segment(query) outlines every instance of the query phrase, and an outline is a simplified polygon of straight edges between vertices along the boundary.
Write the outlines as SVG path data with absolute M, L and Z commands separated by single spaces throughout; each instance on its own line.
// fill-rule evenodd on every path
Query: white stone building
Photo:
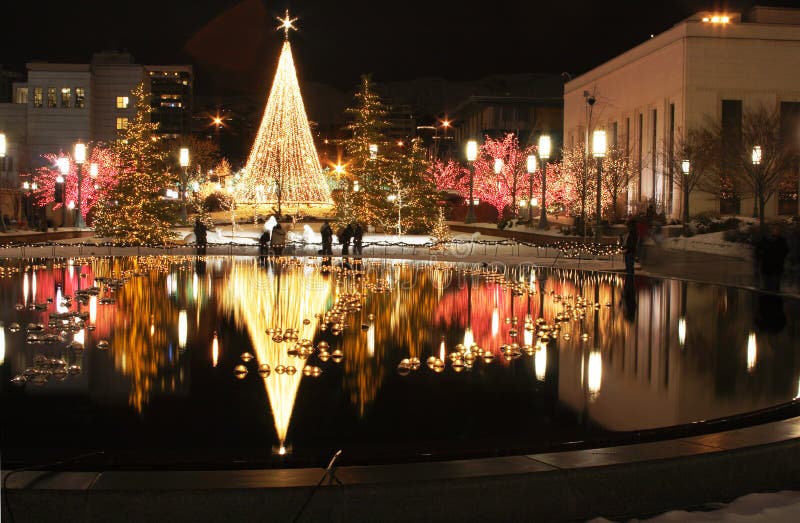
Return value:
M 188 65 L 137 65 L 129 54 L 112 52 L 95 53 L 90 64 L 61 64 L 42 62 L 27 63 L 27 81 L 13 83 L 11 103 L 0 103 L 0 133 L 6 134 L 7 154 L 0 170 L 0 185 L 11 191 L 19 189 L 19 174 L 31 172 L 43 164 L 42 153 L 71 152 L 76 142 L 112 141 L 134 116 L 136 111 L 130 92 L 142 81 L 150 93 L 154 111 L 150 117 L 161 124 L 159 133 L 164 136 L 188 135 L 191 131 L 192 86 L 193 80 L 192 67 Z M 14 217 L 20 210 L 9 208 L 9 198 L 5 198 L 0 204 L 3 213 Z
M 670 216 L 678 218 L 682 213 L 682 195 L 674 180 L 677 175 L 665 160 L 670 146 L 689 128 L 702 124 L 707 117 L 727 125 L 740 125 L 743 112 L 761 105 L 781 111 L 782 117 L 800 115 L 800 9 L 757 7 L 742 13 L 698 13 L 630 50 L 573 79 L 564 86 L 564 126 L 565 146 L 586 144 L 588 120 L 590 130 L 606 129 L 609 144 L 624 146 L 629 152 L 634 174 L 628 193 L 629 211 L 639 203 L 651 199 Z M 745 195 L 743 200 L 726 201 L 711 194 L 697 191 L 691 193 L 690 210 L 692 214 L 706 210 L 728 213 L 751 213 L 753 206 L 752 195 Z M 796 190 L 771 199 L 764 209 L 768 217 L 798 213 Z M 594 105 L 586 103 L 593 96 Z

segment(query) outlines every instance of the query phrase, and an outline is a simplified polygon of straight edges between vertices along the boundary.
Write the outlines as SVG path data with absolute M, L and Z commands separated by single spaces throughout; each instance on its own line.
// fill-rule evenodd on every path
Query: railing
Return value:
M 452 240 L 445 242 L 414 243 L 399 241 L 386 241 L 364 242 L 361 255 L 354 254 L 352 245 L 348 256 L 359 256 L 377 258 L 416 256 L 462 258 L 470 256 L 504 256 L 553 258 L 555 263 L 560 259 L 587 260 L 606 260 L 613 263 L 615 257 L 622 252 L 622 244 L 585 243 L 581 241 L 562 241 L 545 245 L 510 239 L 497 240 Z M 39 243 L 8 245 L 0 247 L 0 252 L 17 250 L 20 257 L 35 258 L 39 257 L 96 256 L 190 255 L 198 254 L 198 247 L 194 245 L 131 245 L 107 242 L 101 243 L 71 243 L 39 242 Z M 229 242 L 208 244 L 204 251 L 205 255 L 253 255 L 259 253 L 259 244 Z M 290 241 L 285 244 L 283 255 L 318 256 L 322 247 L 321 243 L 301 241 Z M 66 253 L 67 248 L 73 251 L 77 248 L 77 253 Z

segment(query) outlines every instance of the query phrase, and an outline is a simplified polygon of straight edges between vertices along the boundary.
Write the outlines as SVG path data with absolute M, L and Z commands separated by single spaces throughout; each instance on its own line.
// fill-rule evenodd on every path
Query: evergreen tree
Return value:
M 429 174 L 429 165 L 421 139 L 415 138 L 405 147 L 393 152 L 387 159 L 389 163 L 380 184 L 388 191 L 388 195 L 383 197 L 383 202 L 388 202 L 390 206 L 380 205 L 382 226 L 388 230 L 397 228 L 398 216 L 401 220 L 401 233 L 421 233 L 430 231 L 435 221 L 436 213 L 436 203 L 439 195 L 434 180 Z M 391 201 L 386 196 L 394 195 Z
M 377 225 L 382 215 L 386 214 L 386 187 L 381 187 L 380 181 L 385 178 L 391 161 L 387 136 L 389 107 L 385 105 L 376 91 L 370 75 L 362 75 L 359 89 L 355 94 L 355 105 L 345 110 L 351 119 L 345 129 L 351 133 L 349 137 L 341 141 L 347 160 L 347 175 L 340 186 L 339 195 L 335 199 L 337 222 L 344 223 L 357 220 L 362 223 Z M 359 190 L 352 190 L 357 181 Z
M 110 237 L 116 242 L 152 245 L 163 244 L 174 235 L 170 227 L 175 214 L 175 206 L 167 203 L 160 198 L 160 192 L 171 184 L 170 176 L 164 165 L 167 156 L 153 136 L 159 125 L 150 121 L 151 106 L 144 85 L 140 84 L 131 93 L 136 105 L 136 115 L 126 128 L 121 130 L 112 147 L 118 161 L 118 181 L 116 186 L 105 194 L 105 198 L 97 204 L 97 213 L 94 223 L 97 235 Z

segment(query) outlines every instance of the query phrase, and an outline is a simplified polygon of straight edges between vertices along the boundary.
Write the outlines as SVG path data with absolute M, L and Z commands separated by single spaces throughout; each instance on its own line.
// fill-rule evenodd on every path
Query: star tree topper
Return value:
M 285 33 L 285 39 L 289 40 L 288 39 L 288 35 L 290 30 L 297 30 L 297 28 L 291 24 L 297 20 L 297 18 L 290 18 L 288 8 L 285 13 L 285 18 L 275 17 L 282 23 L 275 29 L 278 30 L 284 29 Z

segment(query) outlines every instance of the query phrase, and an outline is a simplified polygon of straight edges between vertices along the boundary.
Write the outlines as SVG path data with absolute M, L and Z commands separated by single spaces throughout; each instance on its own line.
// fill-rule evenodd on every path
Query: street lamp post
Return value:
M 546 206 L 546 167 L 547 161 L 550 157 L 552 145 L 550 135 L 540 135 L 538 142 L 539 163 L 539 167 L 541 170 L 541 191 L 542 193 L 540 205 L 541 204 L 539 228 L 545 229 L 548 225 Z
M 477 157 L 478 146 L 476 140 L 468 140 L 466 148 L 466 154 L 467 160 L 470 164 L 469 171 L 469 192 L 468 209 L 465 221 L 465 223 L 474 223 L 476 219 L 474 211 L 474 198 L 473 194 L 474 190 L 474 162 Z
M 0 133 L 0 170 L 2 173 L 3 177 L 5 177 L 5 159 L 7 146 L 6 137 L 5 133 Z M 0 231 L 6 232 L 5 222 L 0 215 Z
M 606 134 L 604 130 L 595 130 L 593 134 L 592 149 L 592 153 L 597 163 L 596 192 L 596 216 L 595 223 L 596 227 L 595 236 L 596 241 L 599 243 L 601 236 L 601 210 L 602 206 L 601 201 L 602 160 L 606 154 Z
M 689 219 L 689 193 L 687 189 L 688 182 L 688 178 L 690 173 L 690 161 L 687 159 L 681 161 L 681 171 L 684 176 L 682 190 L 683 188 L 683 217 L 684 227 L 688 227 Z
M 189 156 L 189 150 L 185 147 L 181 147 L 179 154 L 179 161 L 182 169 L 181 188 L 181 194 L 180 192 L 182 206 L 181 211 L 181 220 L 185 223 L 188 217 L 187 212 L 187 208 L 186 195 L 188 174 Z
M 755 168 L 761 164 L 762 158 L 762 147 L 759 145 L 754 145 L 752 149 L 751 157 L 752 163 Z M 756 218 L 758 215 L 759 206 L 758 195 L 754 193 L 754 205 L 753 218 Z
M 56 184 L 61 184 L 60 195 L 61 196 L 60 201 L 62 205 L 62 216 L 61 225 L 63 228 L 66 224 L 67 215 L 66 196 L 66 177 L 69 171 L 69 159 L 65 157 L 60 157 L 57 161 L 57 163 L 60 175 L 56 179 Z
M 397 202 L 398 208 L 398 219 L 397 226 L 398 240 L 401 235 L 401 217 L 402 199 L 402 195 L 398 184 L 396 194 L 391 194 L 386 198 L 391 202 Z
M 82 166 L 86 159 L 86 145 L 79 142 L 74 145 L 74 159 L 77 166 L 77 214 L 74 225 L 78 228 L 85 228 L 86 226 L 82 214 Z
M 529 178 L 528 208 L 528 214 L 529 226 L 532 226 L 533 222 L 533 208 L 532 204 L 533 198 L 532 194 L 533 182 L 533 175 L 537 168 L 537 163 L 535 155 L 529 155 L 527 158 L 527 171 Z

